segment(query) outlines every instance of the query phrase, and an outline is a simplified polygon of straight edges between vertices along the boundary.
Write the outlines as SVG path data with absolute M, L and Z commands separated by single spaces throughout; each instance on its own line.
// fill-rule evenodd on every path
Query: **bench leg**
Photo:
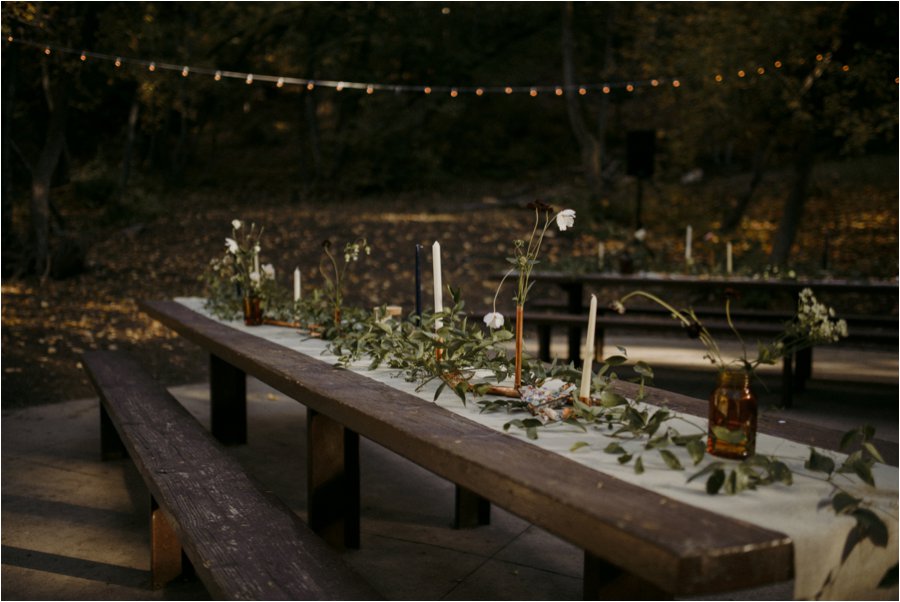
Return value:
M 660 600 L 673 599 L 672 595 L 662 590 L 655 585 L 623 570 L 585 551 L 584 555 L 583 600 Z
M 127 457 L 127 451 L 102 401 L 99 406 L 100 424 L 101 460 L 105 461 L 109 460 L 120 459 Z
M 335 548 L 359 549 L 360 545 L 360 490 L 359 435 L 326 416 L 307 408 L 307 428 L 308 496 L 309 526 Z
M 182 574 L 182 547 L 175 531 L 166 516 L 153 497 L 151 495 L 150 504 L 151 538 L 151 577 L 153 589 L 160 589 Z
M 455 489 L 454 528 L 459 529 L 473 528 L 479 526 L 490 524 L 490 518 L 491 508 L 490 501 L 469 490 L 456 484 Z
M 213 435 L 222 443 L 226 445 L 238 445 L 247 443 L 246 381 L 246 376 L 244 372 L 212 354 L 210 354 L 210 374 L 211 430 Z

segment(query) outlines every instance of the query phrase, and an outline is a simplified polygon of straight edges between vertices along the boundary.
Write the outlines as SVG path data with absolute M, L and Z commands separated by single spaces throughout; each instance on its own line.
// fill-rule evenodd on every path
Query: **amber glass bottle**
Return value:
M 735 459 L 747 458 L 755 453 L 755 445 L 757 425 L 757 399 L 750 387 L 749 373 L 742 371 L 721 371 L 718 375 L 717 386 L 710 396 L 709 405 L 709 428 L 707 446 L 707 452 L 716 456 Z

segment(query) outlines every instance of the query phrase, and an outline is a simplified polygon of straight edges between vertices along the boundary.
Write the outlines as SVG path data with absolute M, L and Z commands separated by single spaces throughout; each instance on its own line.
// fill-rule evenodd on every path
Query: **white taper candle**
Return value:
M 301 298 L 301 273 L 299 267 L 296 267 L 294 273 L 294 301 L 299 301 Z
M 596 330 L 597 300 L 596 295 L 591 295 L 591 299 L 589 313 L 589 319 L 585 347 L 585 355 L 583 359 L 583 366 L 579 397 L 583 399 L 590 399 L 592 375 L 592 362 L 595 351 L 594 341 Z
M 433 270 L 433 277 L 434 309 L 435 313 L 443 312 L 442 289 L 441 259 L 440 252 L 440 243 L 435 241 L 432 248 Z M 438 318 L 435 322 L 435 328 L 439 330 L 442 326 L 442 321 Z

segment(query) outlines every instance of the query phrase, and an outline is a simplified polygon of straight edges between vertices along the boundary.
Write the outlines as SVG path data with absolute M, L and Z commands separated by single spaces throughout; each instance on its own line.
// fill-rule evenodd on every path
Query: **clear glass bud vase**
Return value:
M 710 395 L 709 404 L 709 426 L 707 446 L 707 452 L 716 456 L 734 459 L 744 459 L 754 454 L 757 425 L 757 399 L 750 387 L 750 375 L 745 371 L 719 371 L 716 387 Z

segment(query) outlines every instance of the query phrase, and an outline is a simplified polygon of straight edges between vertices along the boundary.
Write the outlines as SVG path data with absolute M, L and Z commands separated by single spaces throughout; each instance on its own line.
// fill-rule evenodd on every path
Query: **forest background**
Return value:
M 537 198 L 579 211 L 574 236 L 548 241 L 548 263 L 595 256 L 598 241 L 614 256 L 634 243 L 634 231 L 644 230 L 642 268 L 679 269 L 686 224 L 696 232 L 698 266 L 721 271 L 723 241 L 733 241 L 739 272 L 896 278 L 898 191 L 898 9 L 894 3 L 433 3 L 227 2 L 205 3 L 3 3 L 2 135 L 3 407 L 90 394 L 78 364 L 80 352 L 94 347 L 125 347 L 145 355 L 170 382 L 201 377 L 204 363 L 190 348 L 136 312 L 135 299 L 203 293 L 198 279 L 210 258 L 219 255 L 232 218 L 251 219 L 267 227 L 263 253 L 285 279 L 297 264 L 314 287 L 321 241 L 367 236 L 376 250 L 352 281 L 352 301 L 408 303 L 412 247 L 439 239 L 451 254 L 444 267 L 475 308 L 487 305 L 512 240 L 527 234 L 530 216 L 516 209 Z M 264 75 L 359 84 L 363 86 L 279 84 Z M 257 76 L 215 79 L 216 70 Z

